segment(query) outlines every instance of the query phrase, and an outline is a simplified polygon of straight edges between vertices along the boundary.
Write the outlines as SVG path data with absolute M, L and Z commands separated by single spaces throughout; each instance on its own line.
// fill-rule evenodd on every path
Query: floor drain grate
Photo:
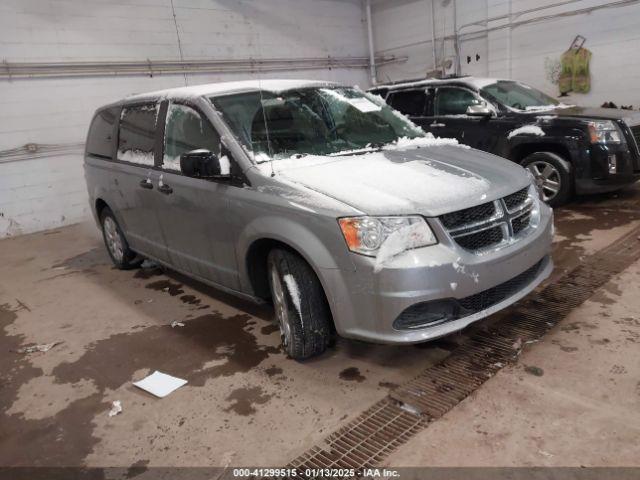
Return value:
M 525 344 L 537 341 L 571 311 L 589 298 L 595 290 L 640 258 L 640 229 L 639 227 L 602 250 L 589 257 L 579 266 L 531 298 L 511 308 L 508 315 L 485 331 L 477 332 L 440 363 L 429 368 L 412 380 L 399 387 L 346 425 L 328 437 L 322 444 L 313 447 L 288 465 L 299 469 L 351 468 L 360 469 L 378 465 L 388 455 L 431 421 L 440 417 L 459 403 L 509 362 L 513 361 Z

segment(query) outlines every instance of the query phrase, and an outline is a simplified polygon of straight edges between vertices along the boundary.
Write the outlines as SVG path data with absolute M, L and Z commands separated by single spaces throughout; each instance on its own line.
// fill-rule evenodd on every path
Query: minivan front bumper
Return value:
M 400 255 L 378 272 L 374 271 L 374 259 L 353 253 L 354 270 L 324 269 L 320 273 L 330 301 L 336 329 L 341 336 L 379 343 L 398 344 L 418 343 L 437 338 L 462 329 L 471 323 L 491 315 L 524 297 L 550 275 L 553 265 L 550 255 L 553 232 L 553 213 L 548 207 L 542 205 L 539 225 L 527 235 L 512 244 L 497 250 L 479 254 L 467 252 L 436 231 L 443 240 L 439 244 L 406 252 Z M 422 306 L 437 310 L 457 305 L 466 305 L 445 321 L 435 322 L 420 328 L 398 328 L 398 320 L 407 310 L 419 312 Z M 470 304 L 479 305 L 481 309 L 469 309 Z

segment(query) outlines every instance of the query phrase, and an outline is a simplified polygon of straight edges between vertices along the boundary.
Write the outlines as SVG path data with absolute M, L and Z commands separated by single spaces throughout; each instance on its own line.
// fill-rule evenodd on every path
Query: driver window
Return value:
M 481 105 L 484 103 L 477 98 L 474 94 L 467 90 L 456 88 L 445 87 L 438 89 L 436 100 L 436 115 L 461 115 L 466 114 L 468 106 Z
M 183 105 L 171 103 L 168 109 L 165 130 L 165 141 L 162 168 L 168 170 L 180 172 L 180 157 L 183 153 L 198 149 L 206 149 L 220 155 L 220 137 L 207 119 L 193 108 Z

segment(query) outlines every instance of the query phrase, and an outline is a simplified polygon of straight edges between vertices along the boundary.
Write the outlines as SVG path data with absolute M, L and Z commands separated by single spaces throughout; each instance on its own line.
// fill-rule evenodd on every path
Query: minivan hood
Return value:
M 416 214 L 435 216 L 487 202 L 510 194 L 528 185 L 530 181 L 523 168 L 514 163 L 487 153 L 461 146 L 436 146 L 427 148 L 395 151 L 382 151 L 363 154 L 330 157 L 326 156 L 306 156 L 298 159 L 276 160 L 272 164 L 275 174 L 340 201 L 364 213 L 375 215 Z

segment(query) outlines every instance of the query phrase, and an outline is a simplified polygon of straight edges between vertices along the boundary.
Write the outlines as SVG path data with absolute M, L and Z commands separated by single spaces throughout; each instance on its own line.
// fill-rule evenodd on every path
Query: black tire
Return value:
M 108 207 L 105 207 L 100 214 L 100 221 L 103 237 L 107 251 L 113 263 L 118 269 L 125 270 L 136 268 L 142 263 L 143 259 L 130 249 L 125 237 L 121 230 L 113 213 Z M 117 241 L 121 249 L 118 249 L 114 246 Z
M 277 321 L 280 327 L 282 341 L 284 349 L 291 358 L 299 360 L 318 355 L 325 351 L 331 340 L 332 335 L 330 310 L 322 287 L 315 273 L 305 260 L 295 253 L 284 249 L 273 249 L 268 256 L 268 270 L 269 282 Z M 279 279 L 281 296 L 277 293 Z M 278 298 L 284 299 L 284 304 L 279 303 Z M 297 294 L 291 291 L 297 289 Z M 298 298 L 299 302 L 293 299 Z
M 555 153 L 549 152 L 536 152 L 526 157 L 520 164 L 531 172 L 538 183 L 538 188 L 542 188 L 545 202 L 552 207 L 557 207 L 564 204 L 571 198 L 574 188 L 574 181 L 573 174 L 571 170 L 571 164 Z M 552 187 L 558 189 L 554 193 Z M 552 184 L 559 183 L 558 187 Z

